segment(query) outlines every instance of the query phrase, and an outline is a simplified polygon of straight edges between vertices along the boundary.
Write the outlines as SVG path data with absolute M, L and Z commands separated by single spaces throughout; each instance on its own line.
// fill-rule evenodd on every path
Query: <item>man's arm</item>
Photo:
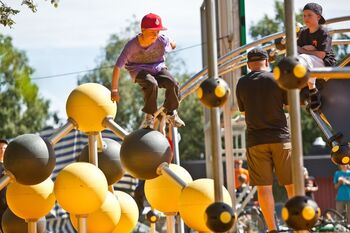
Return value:
M 303 54 L 307 54 L 316 56 L 320 58 L 320 59 L 324 59 L 325 55 L 326 57 L 326 52 L 323 51 L 311 50 L 306 49 L 303 47 L 298 46 L 298 53 Z
M 118 103 L 120 99 L 119 92 L 119 86 L 120 68 L 116 66 L 115 66 L 113 71 L 112 80 L 111 87 L 112 85 L 111 92 L 111 99 L 112 101 L 116 101 Z

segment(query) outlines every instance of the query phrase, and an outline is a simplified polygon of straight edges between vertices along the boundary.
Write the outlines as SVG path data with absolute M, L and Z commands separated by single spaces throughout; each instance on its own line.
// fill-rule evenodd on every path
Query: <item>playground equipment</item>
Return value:
M 203 105 L 210 108 L 215 107 L 221 107 L 226 101 L 230 94 L 230 90 L 227 84 L 223 79 L 219 78 L 211 78 L 213 79 L 208 79 L 201 83 L 201 84 L 197 91 L 197 95 Z
M 28 225 L 25 221 L 25 220 L 21 218 L 16 215 L 8 208 L 4 213 L 2 217 L 2 226 L 3 232 L 8 233 L 27 232 L 28 232 Z M 36 223 L 36 228 L 38 233 L 45 233 L 46 231 L 46 221 L 45 217 L 41 217 Z

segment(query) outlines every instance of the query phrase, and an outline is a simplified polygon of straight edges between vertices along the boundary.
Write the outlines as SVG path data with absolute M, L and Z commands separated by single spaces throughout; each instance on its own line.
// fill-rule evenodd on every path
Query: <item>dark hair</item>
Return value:
M 0 139 L 0 143 L 4 143 L 8 145 L 9 144 L 8 140 L 4 139 Z

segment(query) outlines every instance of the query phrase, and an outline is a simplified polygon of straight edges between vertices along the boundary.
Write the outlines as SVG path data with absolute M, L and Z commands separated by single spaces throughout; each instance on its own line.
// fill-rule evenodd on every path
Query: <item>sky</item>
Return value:
M 17 6 L 22 11 L 14 17 L 16 23 L 11 29 L 0 26 L 0 33 L 13 37 L 13 45 L 27 54 L 30 66 L 36 69 L 32 79 L 39 87 L 40 95 L 51 100 L 51 111 L 58 111 L 61 118 L 66 119 L 65 102 L 69 94 L 76 86 L 77 78 L 85 73 L 54 77 L 50 76 L 87 70 L 95 68 L 104 47 L 107 43 L 110 36 L 123 30 L 134 15 L 140 21 L 145 14 L 152 12 L 161 15 L 164 26 L 169 29 L 163 33 L 177 41 L 177 49 L 183 49 L 176 54 L 185 60 L 186 65 L 185 70 L 193 74 L 201 70 L 201 51 L 200 46 L 194 46 L 201 44 L 200 19 L 200 7 L 203 0 L 116 0 L 60 0 L 58 8 L 54 8 L 49 1 L 35 0 L 39 10 L 34 14 L 28 8 Z M 274 16 L 273 0 L 245 0 L 246 12 L 246 23 L 248 30 L 252 23 L 257 22 L 265 15 Z M 350 15 L 350 0 L 313 0 L 323 6 L 323 14 L 326 19 L 336 17 Z M 301 0 L 295 0 L 296 9 L 301 9 L 309 1 Z M 349 28 L 349 24 L 336 24 L 331 28 Z M 21 2 L 21 0 L 2 0 L 6 3 Z M 248 44 L 252 40 L 248 36 Z

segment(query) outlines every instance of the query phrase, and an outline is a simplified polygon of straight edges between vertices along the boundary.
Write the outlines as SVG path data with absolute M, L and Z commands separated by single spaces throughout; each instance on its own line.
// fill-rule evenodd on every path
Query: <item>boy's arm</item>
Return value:
M 112 101 L 116 101 L 118 103 L 120 99 L 119 92 L 119 86 L 120 68 L 117 66 L 115 66 L 113 71 L 111 87 L 111 99 Z
M 303 54 L 307 54 L 316 56 L 320 58 L 320 59 L 324 59 L 325 55 L 326 57 L 326 52 L 322 51 L 312 50 L 308 50 L 302 47 L 298 46 L 298 53 Z
M 170 44 L 172 49 L 175 49 L 176 47 L 176 42 L 172 40 L 171 39 Z

